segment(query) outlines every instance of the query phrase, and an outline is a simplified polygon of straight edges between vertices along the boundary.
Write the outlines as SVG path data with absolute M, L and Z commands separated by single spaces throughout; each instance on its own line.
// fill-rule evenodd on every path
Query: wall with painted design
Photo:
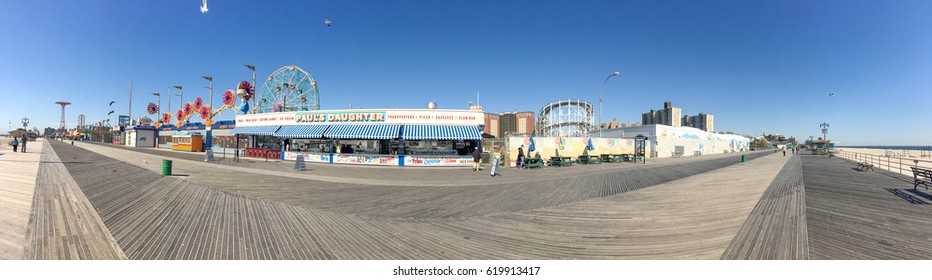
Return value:
M 523 150 L 526 157 L 533 157 L 538 151 L 543 159 L 548 160 L 553 156 L 570 157 L 575 160 L 579 155 L 582 155 L 590 138 L 588 137 L 509 137 L 507 156 L 511 167 L 516 165 L 519 147 L 524 146 Z M 635 140 L 631 138 L 591 138 L 593 150 L 588 151 L 588 155 L 613 154 L 634 154 L 634 146 Z M 532 140 L 536 149 L 535 151 L 529 151 Z M 650 146 L 647 146 L 647 153 L 650 154 Z

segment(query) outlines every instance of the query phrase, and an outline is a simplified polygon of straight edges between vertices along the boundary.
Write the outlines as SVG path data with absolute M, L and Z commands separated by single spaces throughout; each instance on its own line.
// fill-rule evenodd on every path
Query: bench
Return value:
M 588 155 L 584 156 L 582 155 L 577 158 L 577 161 L 581 164 L 594 164 L 601 163 L 601 162 L 598 157 L 599 156 Z
M 611 163 L 616 162 L 613 158 L 611 154 L 601 154 L 600 157 L 599 157 L 602 162 L 607 162 Z
M 542 159 L 536 158 L 528 158 L 525 163 L 524 166 L 525 169 L 532 168 L 536 168 L 543 167 L 544 163 Z
M 870 169 L 872 172 L 873 170 L 873 166 L 871 163 L 867 162 L 859 162 L 857 165 L 857 169 L 861 171 L 866 171 L 864 170 Z
M 551 157 L 551 159 L 549 163 L 550 166 L 569 166 L 573 164 L 574 163 L 571 159 L 570 157 Z
M 927 190 L 932 183 L 932 169 L 930 169 L 919 167 L 910 167 L 914 175 L 914 189 L 917 189 L 919 184 L 921 184 L 925 186 Z

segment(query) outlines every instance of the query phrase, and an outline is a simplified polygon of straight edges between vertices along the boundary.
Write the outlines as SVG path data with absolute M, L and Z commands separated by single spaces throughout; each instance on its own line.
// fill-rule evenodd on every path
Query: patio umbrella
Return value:
M 529 153 L 536 150 L 533 137 L 529 137 L 529 139 L 530 143 L 528 147 L 528 151 Z

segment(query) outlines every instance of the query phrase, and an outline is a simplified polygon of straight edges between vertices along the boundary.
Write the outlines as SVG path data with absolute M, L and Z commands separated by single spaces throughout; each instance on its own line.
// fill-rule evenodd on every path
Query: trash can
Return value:
M 172 174 L 172 161 L 170 160 L 163 160 L 162 169 L 162 176 L 171 176 Z
M 741 158 L 741 162 L 746 162 L 747 160 L 747 155 L 742 155 Z

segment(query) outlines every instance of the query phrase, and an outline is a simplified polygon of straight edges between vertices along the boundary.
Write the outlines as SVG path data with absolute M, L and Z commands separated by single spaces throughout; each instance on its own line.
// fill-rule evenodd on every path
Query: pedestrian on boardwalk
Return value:
M 783 149 L 783 155 L 785 158 L 786 154 L 786 149 Z
M 480 169 L 481 151 L 478 147 L 473 149 L 472 154 L 474 162 L 473 165 L 474 172 L 481 170 Z
M 520 146 L 518 149 L 517 162 L 518 160 L 517 165 L 519 168 L 523 168 L 524 166 L 524 159 L 525 157 L 523 149 L 524 147 L 525 146 L 521 145 Z
M 22 153 L 26 153 L 26 143 L 28 139 L 24 134 L 21 139 L 21 151 Z
M 14 137 L 11 143 L 11 144 L 13 147 L 13 151 L 16 152 L 17 152 L 17 148 L 19 144 L 17 139 Z

